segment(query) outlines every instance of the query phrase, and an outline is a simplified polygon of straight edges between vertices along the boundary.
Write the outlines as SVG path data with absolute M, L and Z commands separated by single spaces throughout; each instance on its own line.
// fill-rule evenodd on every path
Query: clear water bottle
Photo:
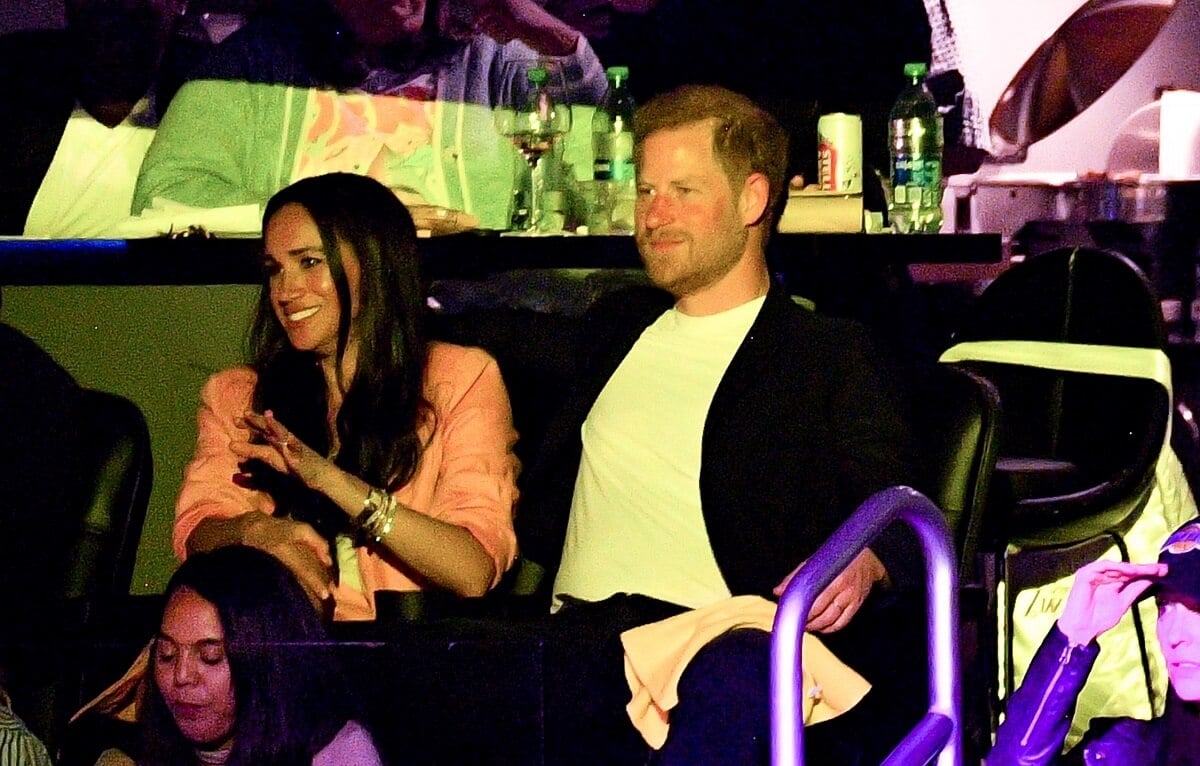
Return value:
M 634 197 L 633 122 L 635 103 L 628 86 L 629 68 L 622 66 L 614 66 L 606 69 L 608 85 L 604 101 L 595 111 L 592 122 L 593 178 L 598 188 L 597 197 L 603 201 L 589 221 L 589 228 L 594 232 L 602 232 L 610 229 L 632 230 L 632 205 Z
M 896 233 L 935 233 L 941 228 L 943 125 L 936 103 L 924 82 L 927 69 L 924 63 L 909 63 L 904 66 L 904 75 L 910 82 L 900 94 L 890 112 L 889 121 L 891 188 L 889 216 Z

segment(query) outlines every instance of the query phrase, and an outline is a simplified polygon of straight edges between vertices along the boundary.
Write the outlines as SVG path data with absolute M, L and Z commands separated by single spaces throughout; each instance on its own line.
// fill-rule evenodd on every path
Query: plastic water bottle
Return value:
M 891 110 L 889 118 L 891 199 L 889 205 L 889 216 L 896 233 L 932 233 L 940 230 L 941 224 L 943 125 L 936 103 L 924 83 L 927 67 L 922 63 L 908 63 L 903 72 L 910 82 L 900 94 Z
M 588 222 L 591 230 L 597 232 L 608 230 L 607 226 L 619 230 L 632 230 L 632 201 L 634 197 L 635 174 L 633 156 L 633 121 L 635 102 L 628 88 L 629 68 L 622 66 L 614 66 L 606 69 L 608 85 L 604 101 L 595 111 L 592 122 L 593 178 L 598 187 L 603 187 L 598 195 L 604 202 Z

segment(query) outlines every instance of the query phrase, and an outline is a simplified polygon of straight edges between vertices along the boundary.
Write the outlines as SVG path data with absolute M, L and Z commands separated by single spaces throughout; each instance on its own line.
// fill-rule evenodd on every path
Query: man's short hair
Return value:
M 762 221 L 768 233 L 773 230 L 785 189 L 788 154 L 788 134 L 772 115 L 745 96 L 719 86 L 707 85 L 685 85 L 651 99 L 637 110 L 634 120 L 635 159 L 640 165 L 642 146 L 648 136 L 658 131 L 678 128 L 698 122 L 710 121 L 713 128 L 713 152 L 728 178 L 735 187 L 753 173 L 762 173 L 769 181 L 769 201 Z

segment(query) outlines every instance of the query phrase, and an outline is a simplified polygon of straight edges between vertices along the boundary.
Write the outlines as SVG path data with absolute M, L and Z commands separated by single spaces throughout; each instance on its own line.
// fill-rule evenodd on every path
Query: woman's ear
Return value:
M 739 201 L 739 211 L 744 226 L 752 226 L 758 224 L 765 216 L 769 202 L 770 194 L 769 182 L 764 174 L 755 172 L 750 174 L 744 182 Z

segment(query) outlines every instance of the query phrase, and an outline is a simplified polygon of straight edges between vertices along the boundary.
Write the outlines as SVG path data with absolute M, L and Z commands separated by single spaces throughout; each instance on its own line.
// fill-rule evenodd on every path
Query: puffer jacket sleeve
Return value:
M 1101 649 L 1095 640 L 1085 646 L 1073 646 L 1055 624 L 1034 657 L 1022 683 L 1006 706 L 1005 720 L 998 730 L 995 745 L 987 759 L 988 764 L 1008 766 L 1040 766 L 1058 763 L 1080 693 Z

